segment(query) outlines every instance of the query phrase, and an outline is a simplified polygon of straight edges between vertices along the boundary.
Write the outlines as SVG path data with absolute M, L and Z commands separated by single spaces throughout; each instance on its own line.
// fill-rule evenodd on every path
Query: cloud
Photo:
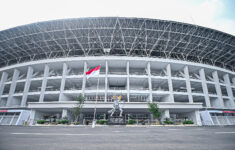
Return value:
M 196 24 L 207 27 L 215 29 L 235 35 L 235 20 L 229 19 L 228 18 L 224 16 L 226 10 L 225 5 L 221 2 L 223 1 L 215 0 L 207 0 L 197 5 L 196 6 L 191 8 L 191 12 L 192 16 L 195 21 Z
M 208 27 L 222 31 L 235 35 L 235 29 L 234 27 L 235 21 L 222 16 L 225 10 L 225 6 L 222 1 L 218 0 L 172 0 L 118 0 L 114 1 L 110 0 L 40 0 L 36 1 L 28 0 L 20 0 L 22 1 L 14 0 L 8 0 L 0 2 L 0 17 L 1 21 L 0 26 L 0 30 L 1 30 L 20 25 L 41 21 L 66 18 L 89 17 L 109 16 L 132 17 L 154 18 L 159 19 L 167 20 L 171 20 L 188 23 L 201 25 L 202 26 Z

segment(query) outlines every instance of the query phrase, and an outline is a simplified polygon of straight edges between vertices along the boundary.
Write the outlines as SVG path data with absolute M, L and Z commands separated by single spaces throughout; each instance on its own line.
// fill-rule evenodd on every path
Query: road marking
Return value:
M 167 129 L 170 130 L 183 130 L 181 129 Z
M 92 134 L 76 134 L 62 133 L 12 133 L 10 134 L 19 135 L 54 135 L 52 136 L 57 135 L 63 135 L 76 136 L 90 135 Z
M 215 134 L 235 134 L 235 132 L 215 132 Z

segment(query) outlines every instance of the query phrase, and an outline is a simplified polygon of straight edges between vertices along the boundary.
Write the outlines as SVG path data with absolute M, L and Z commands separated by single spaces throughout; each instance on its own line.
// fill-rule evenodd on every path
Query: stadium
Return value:
M 169 118 L 178 123 L 186 118 L 193 121 L 197 125 L 235 125 L 235 36 L 219 31 L 195 25 L 171 21 L 140 18 L 98 17 L 96 18 L 88 18 L 68 19 L 40 22 L 8 29 L 0 32 L 0 125 L 21 125 L 26 121 L 32 125 L 38 120 L 47 116 L 59 119 L 66 117 L 72 120 L 71 110 L 76 104 L 77 97 L 81 94 L 85 97 L 85 103 L 83 107 L 82 117 L 84 121 L 93 119 L 94 109 L 97 108 L 96 118 L 102 115 L 106 120 L 109 116 L 108 112 L 113 106 L 112 96 L 122 96 L 121 104 L 126 121 L 131 116 L 138 123 L 141 119 L 149 123 L 154 120 L 148 109 L 148 103 L 156 102 L 163 114 L 162 119 Z M 101 65 L 100 76 L 86 79 L 86 71 Z M 99 77 L 99 87 L 97 91 L 97 81 Z

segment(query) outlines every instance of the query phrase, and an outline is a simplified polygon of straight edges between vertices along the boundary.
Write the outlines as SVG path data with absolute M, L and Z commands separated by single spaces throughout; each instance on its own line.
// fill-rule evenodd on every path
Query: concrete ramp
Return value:
M 235 111 L 226 111 L 214 110 L 211 110 L 207 111 L 201 111 L 200 113 L 202 121 L 202 124 L 205 125 L 235 125 Z
M 28 120 L 30 113 L 30 111 L 26 110 L 0 110 L 0 125 L 22 125 Z

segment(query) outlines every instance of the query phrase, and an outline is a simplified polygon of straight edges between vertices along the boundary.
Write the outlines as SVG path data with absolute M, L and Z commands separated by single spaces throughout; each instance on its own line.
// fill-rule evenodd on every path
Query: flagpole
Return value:
M 96 114 L 96 108 L 98 96 L 99 85 L 99 81 L 100 71 L 99 71 L 97 85 L 96 96 L 96 100 L 95 104 L 94 113 L 93 119 L 92 128 L 96 127 L 95 126 L 95 122 L 96 124 L 95 120 L 96 116 L 95 118 Z M 101 66 L 101 65 L 100 64 L 100 66 Z M 100 70 L 101 70 L 101 69 L 100 68 Z

